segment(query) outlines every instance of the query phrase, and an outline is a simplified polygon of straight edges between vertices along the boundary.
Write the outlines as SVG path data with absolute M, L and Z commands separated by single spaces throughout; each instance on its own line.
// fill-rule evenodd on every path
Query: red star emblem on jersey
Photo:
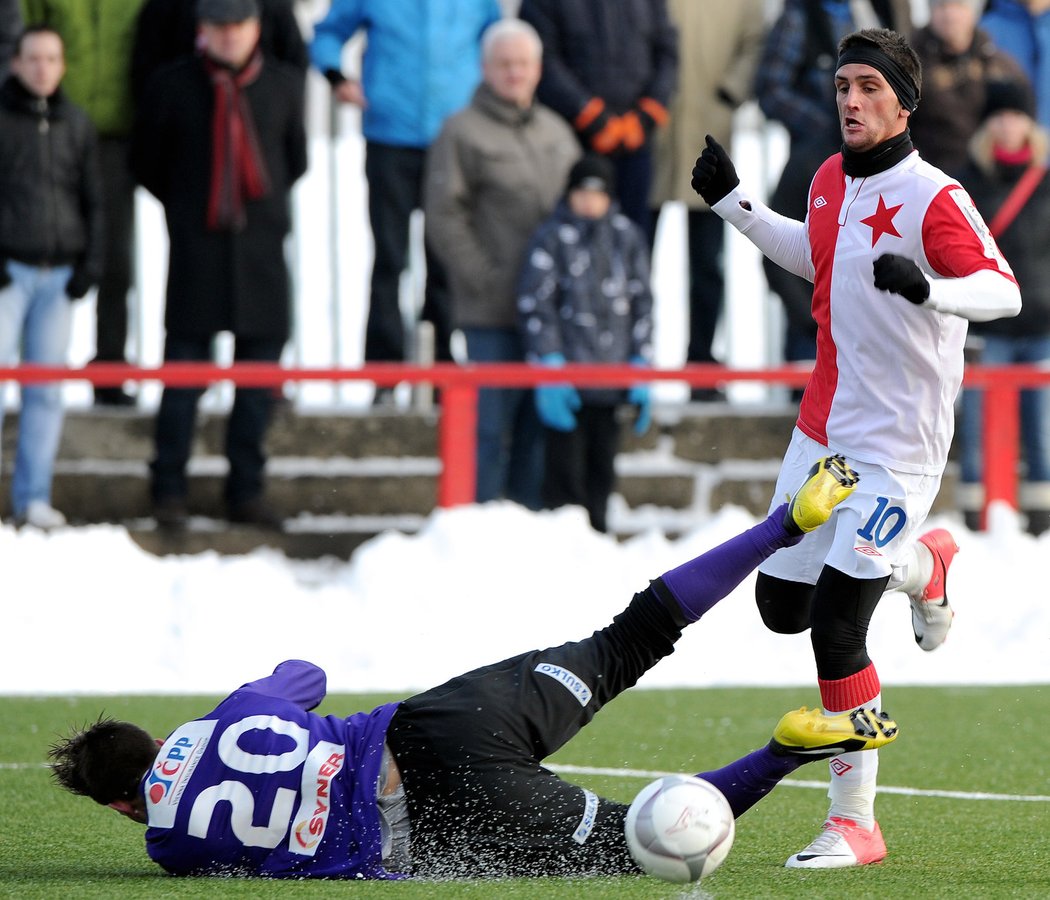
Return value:
M 903 204 L 887 207 L 881 193 L 878 199 L 877 209 L 875 213 L 861 220 L 862 224 L 868 225 L 872 230 L 872 240 L 871 245 L 873 249 L 883 234 L 889 234 L 898 238 L 902 237 L 893 224 L 893 219 L 897 212 L 902 208 Z

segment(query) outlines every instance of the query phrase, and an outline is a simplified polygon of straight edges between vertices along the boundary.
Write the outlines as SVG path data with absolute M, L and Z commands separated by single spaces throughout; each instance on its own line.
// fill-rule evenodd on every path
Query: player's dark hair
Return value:
M 13 51 L 15 56 L 20 56 L 25 39 L 36 34 L 53 34 L 58 37 L 63 44 L 64 49 L 64 40 L 60 32 L 53 26 L 43 23 L 32 23 L 23 28 L 17 37 Z
M 916 97 L 921 96 L 922 80 L 922 66 L 918 56 L 905 37 L 898 32 L 884 28 L 868 28 L 845 35 L 838 44 L 838 53 L 840 57 L 845 50 L 856 47 L 873 46 L 890 58 L 912 81 L 916 90 Z
M 48 752 L 52 776 L 59 785 L 75 794 L 86 796 L 103 805 L 119 800 L 131 800 L 136 796 L 141 779 L 156 757 L 158 748 L 152 737 L 137 725 L 101 716 L 96 723 L 80 730 L 52 744 Z

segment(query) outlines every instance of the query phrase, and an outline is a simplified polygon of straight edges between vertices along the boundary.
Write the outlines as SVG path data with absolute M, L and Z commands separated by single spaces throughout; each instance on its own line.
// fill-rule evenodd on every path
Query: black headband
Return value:
M 852 62 L 869 65 L 881 73 L 894 91 L 902 107 L 910 112 L 916 109 L 919 97 L 919 90 L 913 80 L 898 63 L 876 46 L 868 44 L 850 46 L 842 52 L 837 61 L 837 69 Z

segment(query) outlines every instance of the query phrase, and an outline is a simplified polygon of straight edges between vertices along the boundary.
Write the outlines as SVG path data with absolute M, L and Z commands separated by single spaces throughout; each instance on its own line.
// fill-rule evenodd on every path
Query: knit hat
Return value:
M 569 174 L 566 192 L 578 189 L 602 191 L 612 196 L 614 192 L 615 172 L 613 165 L 606 157 L 593 154 L 588 154 L 575 163 Z
M 1030 117 L 1034 118 L 1035 112 L 1035 104 L 1033 95 L 1028 85 L 1022 82 L 1014 81 L 993 81 L 986 84 L 986 96 L 982 116 L 982 121 L 1001 111 L 1010 110 L 1021 112 Z
M 261 15 L 258 0 L 197 0 L 196 9 L 197 20 L 217 24 L 224 24 L 239 23 L 251 18 L 257 18 Z

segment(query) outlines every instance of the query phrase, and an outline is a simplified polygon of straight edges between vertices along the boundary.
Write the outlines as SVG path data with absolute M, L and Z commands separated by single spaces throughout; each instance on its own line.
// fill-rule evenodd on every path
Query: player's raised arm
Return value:
M 706 135 L 706 146 L 697 159 L 692 173 L 691 186 L 707 202 L 711 209 L 752 241 L 768 258 L 788 271 L 812 281 L 814 269 L 810 258 L 805 223 L 780 215 L 742 190 L 734 164 L 726 151 L 711 135 Z
M 281 662 L 271 675 L 245 684 L 238 690 L 258 693 L 287 700 L 308 711 L 318 706 L 326 695 L 326 675 L 323 669 L 308 661 L 294 659 Z

